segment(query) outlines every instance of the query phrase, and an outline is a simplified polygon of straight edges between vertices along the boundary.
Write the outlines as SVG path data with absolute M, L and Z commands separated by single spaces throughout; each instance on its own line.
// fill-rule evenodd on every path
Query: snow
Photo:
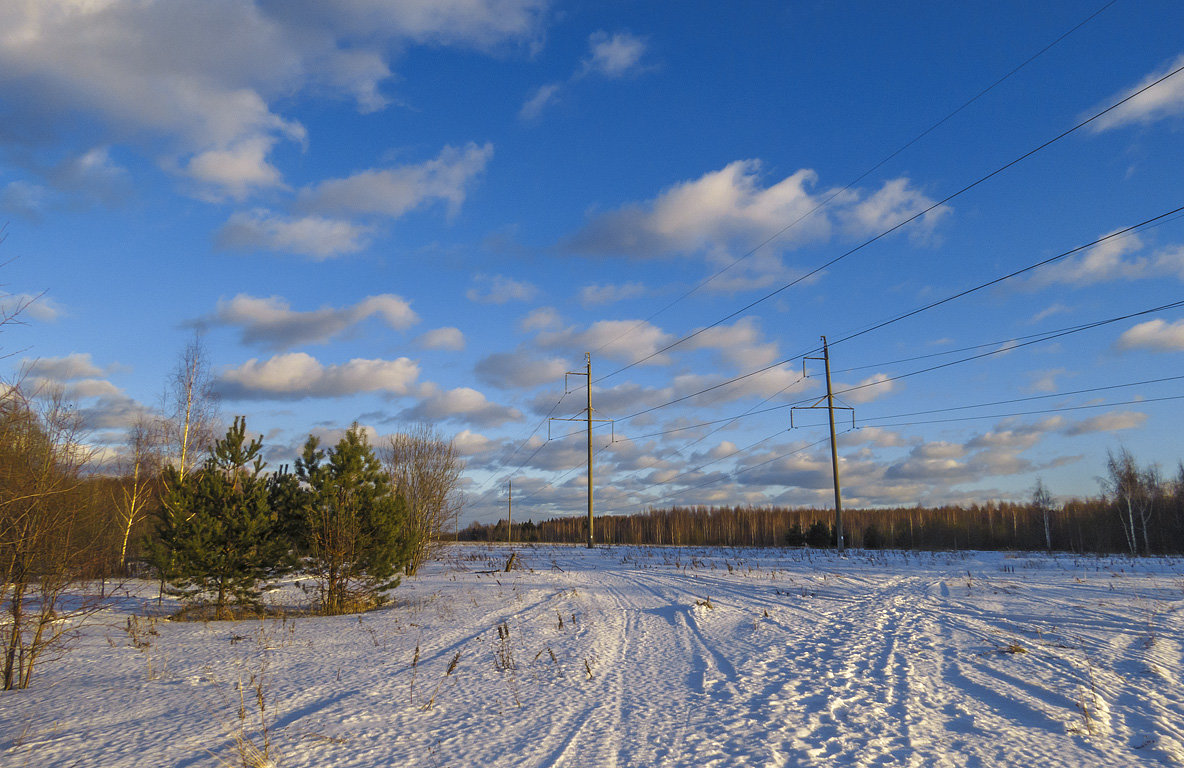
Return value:
M 176 606 L 156 606 L 154 584 L 134 581 L 64 657 L 43 666 L 29 690 L 0 694 L 0 766 L 242 766 L 235 737 L 261 748 L 260 714 L 267 724 L 268 755 L 275 766 L 882 766 L 1122 766 L 1184 763 L 1184 561 L 1003 553 L 926 553 L 615 547 L 517 546 L 519 570 L 502 572 L 511 548 L 456 544 L 393 592 L 393 606 L 358 616 L 182 623 L 159 618 Z M 295 604 L 301 593 L 291 584 L 271 599 Z

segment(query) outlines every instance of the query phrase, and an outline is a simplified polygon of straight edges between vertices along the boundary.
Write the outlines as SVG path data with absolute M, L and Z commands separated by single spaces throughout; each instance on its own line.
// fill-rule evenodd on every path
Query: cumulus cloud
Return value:
M 1096 133 L 1132 124 L 1148 124 L 1155 121 L 1184 113 L 1184 77 L 1176 75 L 1140 94 L 1095 121 L 1091 127 Z M 1150 74 L 1134 86 L 1107 100 L 1106 104 L 1112 104 L 1137 92 L 1184 65 L 1184 53 L 1170 63 Z
M 33 221 L 40 221 L 49 193 L 44 186 L 24 180 L 15 180 L 0 188 L 0 209 Z
M 465 349 L 466 341 L 464 335 L 457 327 L 442 327 L 426 332 L 417 338 L 417 342 L 426 349 L 435 349 L 453 351 L 461 351 Z
M 590 54 L 582 63 L 582 74 L 597 74 L 610 78 L 618 78 L 637 68 L 648 46 L 645 40 L 627 32 L 618 32 L 610 35 L 603 31 L 598 31 L 589 37 Z
M 54 322 L 66 313 L 62 306 L 44 294 L 36 295 L 25 293 L 7 294 L 0 295 L 0 318 L 25 317 L 47 322 Z
M 1073 424 L 1064 430 L 1066 435 L 1075 436 L 1100 432 L 1110 432 L 1136 428 L 1143 425 L 1147 418 L 1147 414 L 1134 411 L 1112 411 Z
M 492 403 L 479 391 L 466 387 L 445 390 L 434 384 L 428 383 L 421 388 L 422 401 L 400 413 L 400 418 L 409 421 L 436 421 L 461 418 L 476 425 L 493 427 L 507 422 L 522 419 L 522 414 L 517 409 Z
M 221 372 L 215 381 L 215 389 L 222 397 L 232 400 L 255 400 L 270 399 L 291 400 L 345 396 L 365 392 L 376 392 L 398 396 L 410 394 L 419 373 L 419 365 L 404 356 L 394 360 L 372 359 L 354 359 L 342 364 L 324 365 L 306 353 L 286 353 L 264 360 L 253 358 L 241 365 Z
M 870 195 L 854 189 L 836 197 L 827 208 L 819 208 L 826 196 L 809 192 L 818 179 L 814 172 L 804 168 L 768 187 L 762 185 L 759 160 L 740 160 L 693 180 L 670 186 L 652 200 L 593 215 L 585 227 L 566 242 L 566 247 L 574 253 L 652 258 L 697 252 L 722 253 L 748 249 L 774 236 L 782 249 L 828 238 L 838 229 L 853 235 L 865 235 L 893 225 L 933 203 L 929 198 L 909 186 L 907 179 L 892 180 Z M 923 218 L 922 225 L 929 229 L 944 209 L 938 209 Z
M 687 352 L 702 349 L 715 350 L 726 360 L 743 369 L 759 368 L 771 364 L 778 356 L 778 348 L 775 342 L 764 341 L 758 322 L 752 318 L 742 318 L 731 325 L 724 324 L 700 330 L 697 334 L 679 346 L 680 350 Z
M 522 331 L 529 332 L 555 329 L 562 326 L 562 319 L 555 307 L 540 307 L 531 311 L 520 321 L 519 326 Z
M 452 442 L 459 455 L 466 457 L 476 456 L 489 453 L 498 447 L 497 443 L 485 436 L 466 429 L 456 434 L 453 438 Z
M 1114 346 L 1118 351 L 1128 351 L 1142 349 L 1157 352 L 1175 352 L 1184 351 L 1184 319 L 1170 322 L 1158 318 L 1135 325 L 1121 334 Z
M 581 62 L 580 67 L 565 81 L 548 83 L 538 87 L 528 97 L 519 111 L 519 118 L 525 121 L 537 120 L 547 107 L 559 101 L 560 93 L 584 77 L 593 76 L 615 79 L 639 70 L 648 44 L 644 39 L 627 32 L 618 32 L 610 35 L 601 30 L 589 36 L 589 53 Z
M 1159 277 L 1173 277 L 1184 280 L 1184 247 L 1178 246 L 1164 248 L 1149 254 L 1143 254 L 1145 243 L 1135 233 L 1109 238 L 1080 253 L 1041 268 L 1025 284 L 1030 287 L 1040 288 L 1056 284 L 1084 286 L 1123 280 L 1129 281 Z
M 537 119 L 546 107 L 557 101 L 559 93 L 562 87 L 561 83 L 549 83 L 539 87 L 527 98 L 519 112 L 519 118 L 528 121 Z
M 479 379 L 483 382 L 502 389 L 527 388 L 546 383 L 555 383 L 561 380 L 569 364 L 558 358 L 539 358 L 524 352 L 513 352 L 509 353 L 495 353 L 482 358 L 476 365 L 474 370 Z
M 643 284 L 635 282 L 629 282 L 621 284 L 593 284 L 582 287 L 579 292 L 579 302 L 586 308 L 613 303 L 643 296 L 647 293 Z
M 871 402 L 896 390 L 899 382 L 892 380 L 886 373 L 877 373 L 858 382 L 850 385 L 837 383 L 834 388 L 843 401 L 855 405 Z
M 1063 367 L 1054 369 L 1030 372 L 1029 375 L 1032 381 L 1025 389 L 1029 392 L 1041 392 L 1052 393 L 1057 391 L 1058 387 L 1057 377 L 1064 375 L 1068 372 Z
M 264 209 L 257 209 L 251 212 L 236 212 L 216 234 L 217 245 L 222 248 L 251 251 L 264 250 L 306 256 L 316 260 L 323 260 L 358 251 L 365 247 L 372 229 L 346 220 L 313 215 L 295 218 L 273 213 Z
M 503 304 L 513 301 L 528 301 L 536 295 L 538 288 L 532 284 L 522 281 L 518 281 L 502 275 L 477 275 L 473 278 L 480 286 L 469 289 L 466 293 L 466 297 L 472 302 L 486 304 Z
M 22 360 L 22 367 L 29 375 L 57 381 L 69 381 L 100 376 L 105 374 L 107 370 L 99 367 L 93 361 L 90 353 L 73 353 L 62 357 L 46 357 Z
M 339 214 L 369 214 L 398 218 L 410 211 L 434 201 L 445 201 L 452 212 L 458 210 L 465 198 L 468 186 L 484 169 L 493 154 L 493 145 L 470 143 L 459 149 L 447 145 L 435 159 L 418 164 L 362 171 L 346 178 L 327 180 L 302 192 L 300 204 L 304 210 L 320 213 Z
M 600 354 L 629 362 L 633 362 L 653 354 L 673 340 L 672 336 L 646 321 L 630 320 L 598 321 L 582 331 L 574 327 L 543 330 L 536 336 L 535 343 L 543 349 L 569 351 L 574 349 L 583 350 L 598 349 Z M 663 354 L 646 361 L 652 364 L 662 364 L 670 362 L 668 356 Z
M 281 350 L 302 344 L 326 342 L 371 317 L 377 317 L 389 328 L 404 330 L 416 324 L 419 319 L 406 300 L 394 294 L 384 294 L 368 297 L 353 305 L 339 308 L 327 307 L 304 312 L 292 310 L 285 299 L 275 296 L 263 298 L 239 294 L 229 301 L 220 300 L 213 315 L 203 320 L 208 323 L 241 328 L 241 343 L 276 350 Z
M 208 185 L 215 190 L 214 200 L 224 195 L 239 201 L 259 189 L 282 186 L 282 177 L 279 171 L 266 159 L 276 141 L 273 137 L 253 136 L 226 147 L 207 150 L 194 155 L 185 166 L 187 174 L 201 184 Z
M 389 103 L 381 88 L 391 78 L 390 55 L 413 43 L 484 49 L 538 40 L 547 0 L 416 0 L 394 3 L 371 0 L 224 0 L 176 0 L 172 2 L 32 0 L 0 4 L 0 71 L 5 72 L 0 95 L 6 106 L 5 136 L 34 146 L 67 126 L 85 125 L 92 139 L 130 138 L 146 151 L 159 154 L 162 165 L 189 176 L 221 194 L 237 197 L 283 182 L 269 157 L 278 141 L 306 142 L 304 127 L 279 113 L 277 103 L 303 91 L 353 97 L 362 111 L 373 111 Z M 88 120 L 67 119 L 82 113 Z

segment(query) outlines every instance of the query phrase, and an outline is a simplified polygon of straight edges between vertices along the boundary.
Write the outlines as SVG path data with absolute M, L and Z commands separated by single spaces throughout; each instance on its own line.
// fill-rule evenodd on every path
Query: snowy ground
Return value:
M 396 590 L 396 605 L 364 616 L 204 624 L 155 621 L 154 587 L 138 583 L 61 660 L 45 665 L 29 691 L 0 694 L 0 766 L 237 766 L 235 732 L 262 745 L 257 694 L 262 691 L 271 755 L 278 766 L 811 766 L 1122 766 L 1184 763 L 1184 562 L 990 553 L 831 553 L 733 549 L 516 547 L 522 569 L 503 574 L 508 548 L 460 545 Z M 237 685 L 245 684 L 243 728 Z

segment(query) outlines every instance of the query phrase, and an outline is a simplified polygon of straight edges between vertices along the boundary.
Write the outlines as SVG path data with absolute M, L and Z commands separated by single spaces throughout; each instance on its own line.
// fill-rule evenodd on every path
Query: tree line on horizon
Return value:
M 1167 480 L 1155 465 L 1141 466 L 1128 450 L 1109 452 L 1100 496 L 1056 503 L 1040 481 L 1030 499 L 1022 502 L 988 501 L 980 504 L 857 509 L 843 509 L 844 545 L 869 549 L 938 550 L 1039 550 L 1097 554 L 1163 555 L 1184 553 L 1184 462 L 1179 463 L 1175 477 Z M 828 509 L 743 506 L 675 506 L 631 515 L 605 515 L 595 517 L 595 542 L 606 544 L 705 546 L 799 547 L 835 547 L 834 512 Z M 513 523 L 511 530 L 504 519 L 486 525 L 476 521 L 456 534 L 461 541 L 580 544 L 587 541 L 586 517 L 575 516 Z

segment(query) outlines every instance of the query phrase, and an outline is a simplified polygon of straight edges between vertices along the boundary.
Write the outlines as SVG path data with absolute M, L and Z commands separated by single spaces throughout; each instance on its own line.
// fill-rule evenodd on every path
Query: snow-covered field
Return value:
M 396 590 L 394 606 L 361 616 L 220 623 L 175 623 L 156 618 L 155 586 L 139 582 L 81 636 L 68 656 L 44 666 L 28 691 L 0 694 L 0 766 L 239 766 L 235 733 L 261 745 L 259 693 L 270 753 L 277 766 L 869 766 L 1122 766 L 1184 763 L 1184 562 L 1000 553 L 827 553 L 787 550 L 515 547 L 521 569 L 503 573 L 509 548 L 459 545 Z

